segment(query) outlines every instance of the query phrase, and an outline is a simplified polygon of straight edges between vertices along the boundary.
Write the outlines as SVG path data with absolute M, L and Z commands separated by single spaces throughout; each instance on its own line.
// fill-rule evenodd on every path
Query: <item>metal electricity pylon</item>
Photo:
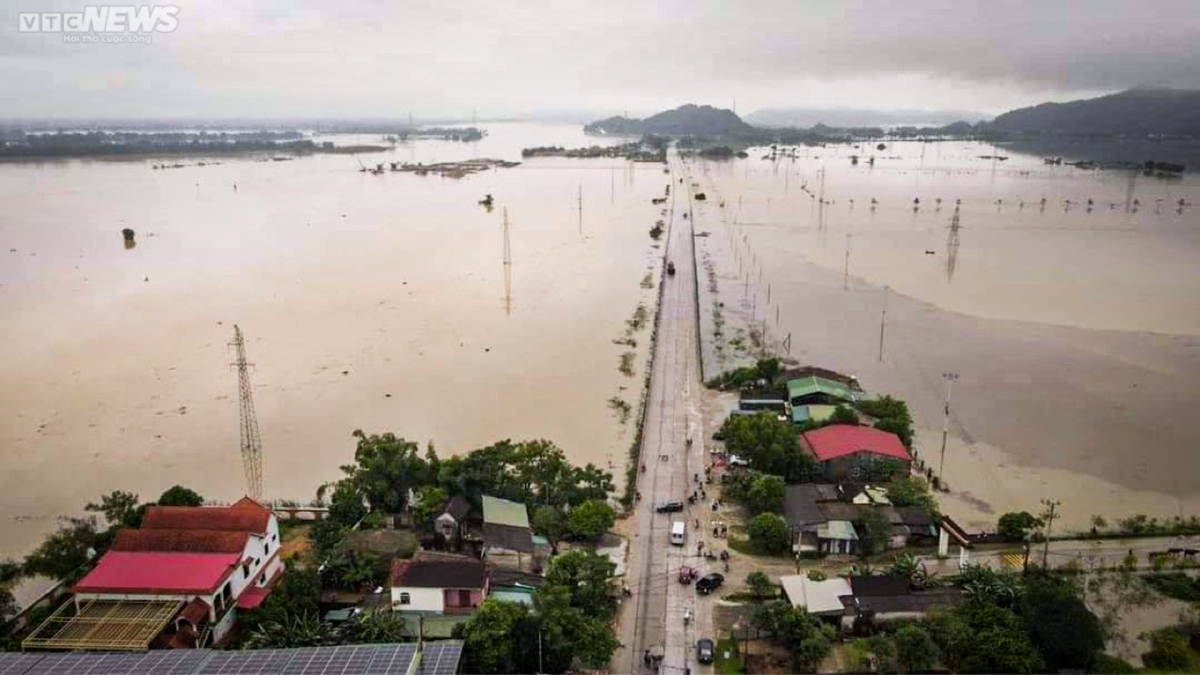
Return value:
M 258 424 L 252 396 L 252 390 L 249 375 L 249 365 L 246 360 L 243 336 L 239 327 L 235 324 L 235 336 L 232 344 L 236 350 L 236 360 L 233 365 L 237 367 L 239 386 L 241 451 L 244 467 L 247 495 L 256 500 L 261 500 L 263 491 L 262 478 L 262 447 Z

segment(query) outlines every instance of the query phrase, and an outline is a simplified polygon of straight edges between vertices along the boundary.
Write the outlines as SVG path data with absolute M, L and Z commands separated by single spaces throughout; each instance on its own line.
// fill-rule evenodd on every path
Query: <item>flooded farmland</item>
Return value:
M 63 515 L 110 490 L 129 489 L 151 499 L 172 483 L 185 483 L 212 499 L 233 499 L 243 491 L 231 339 L 235 322 L 245 332 L 263 438 L 266 495 L 305 500 L 352 457 L 351 430 L 391 431 L 451 454 L 507 438 L 551 438 L 576 462 L 595 462 L 621 476 L 632 430 L 610 400 L 637 405 L 649 328 L 633 333 L 637 347 L 618 344 L 640 304 L 652 309 L 661 253 L 647 234 L 663 207 L 650 204 L 667 183 L 661 165 L 545 157 L 457 178 L 405 172 L 363 173 L 352 155 L 321 155 L 282 162 L 223 158 L 220 164 L 155 171 L 150 161 L 0 164 L 0 315 L 4 316 L 0 442 L 8 468 L 0 482 L 4 555 L 20 555 Z M 975 527 L 991 526 L 999 513 L 1055 493 L 1075 523 L 1093 513 L 1168 512 L 1200 508 L 1193 450 L 1200 441 L 1200 425 L 1189 412 L 1200 382 L 1200 210 L 1175 204 L 1200 201 L 1196 178 L 1166 181 L 1075 169 L 1016 154 L 1004 161 L 979 157 L 1005 152 L 982 144 L 912 144 L 877 152 L 849 147 L 799 149 L 798 156 L 690 163 L 691 177 L 708 198 L 695 204 L 702 292 L 706 323 L 719 302 L 729 326 L 719 355 L 709 346 L 706 375 L 745 359 L 751 322 L 778 348 L 789 334 L 791 357 L 857 374 L 868 389 L 907 398 L 917 419 L 919 450 L 927 460 L 940 442 L 945 372 L 958 372 L 947 461 L 948 509 Z M 602 143 L 569 126 L 495 124 L 478 144 L 420 140 L 360 160 L 434 163 L 485 157 L 519 161 L 522 147 Z M 511 283 L 505 284 L 504 211 L 510 224 Z M 880 323 L 886 307 L 886 337 L 879 359 Z M 124 243 L 122 228 L 136 231 L 136 246 Z
M 1034 509 L 1042 497 L 1060 498 L 1068 527 L 1084 527 L 1090 515 L 1194 513 L 1200 506 L 1197 447 L 1200 427 L 1189 410 L 1200 397 L 1200 305 L 1194 300 L 1200 285 L 1200 210 L 1190 204 L 1200 200 L 1196 178 L 1171 181 L 1043 164 L 1040 158 L 1015 155 L 1004 161 L 979 157 L 998 154 L 990 145 L 908 143 L 879 152 L 843 147 L 799 149 L 797 159 L 764 159 L 768 149 L 736 163 L 696 163 L 691 173 L 708 198 L 696 206 L 696 228 L 710 232 L 700 247 L 701 262 L 713 270 L 706 284 L 707 372 L 742 362 L 759 331 L 778 350 L 789 336 L 791 357 L 856 374 L 868 390 L 904 397 L 915 414 L 918 452 L 937 471 L 947 373 L 956 373 L 944 472 L 953 492 L 942 500 L 947 511 L 976 528 L 990 528 L 1003 511 Z M 713 341 L 713 307 L 720 307 L 724 339 Z M 864 160 L 872 153 L 878 157 L 872 169 Z
M 231 370 L 233 324 L 244 330 L 264 445 L 265 493 L 270 498 L 310 499 L 354 455 L 351 431 L 394 432 L 450 454 L 504 439 L 553 439 L 574 462 L 609 466 L 620 479 L 634 423 L 622 424 L 609 399 L 619 398 L 635 406 L 645 363 L 648 327 L 633 334 L 637 348 L 618 344 L 639 304 L 652 305 L 656 291 L 645 283 L 660 257 L 648 233 L 662 207 L 650 204 L 667 183 L 661 165 L 546 158 L 455 179 L 409 173 L 362 174 L 354 156 L 320 155 L 281 163 L 222 158 L 220 164 L 155 171 L 147 161 L 0 164 L 0 260 L 0 316 L 4 317 L 0 438 L 7 467 L 0 481 L 2 555 L 20 555 L 63 514 L 72 514 L 104 492 L 127 488 L 150 500 L 173 483 L 187 484 L 211 499 L 230 500 L 243 493 L 235 370 Z M 485 157 L 519 160 L 522 146 L 593 144 L 575 127 L 498 125 L 479 143 L 419 141 L 361 161 L 439 162 Z M 506 298 L 503 218 L 508 211 L 512 282 Z M 631 376 L 617 370 L 628 352 L 634 352 Z M 136 230 L 136 247 L 126 248 L 121 229 Z M 495 199 L 490 212 L 478 203 L 488 193 Z

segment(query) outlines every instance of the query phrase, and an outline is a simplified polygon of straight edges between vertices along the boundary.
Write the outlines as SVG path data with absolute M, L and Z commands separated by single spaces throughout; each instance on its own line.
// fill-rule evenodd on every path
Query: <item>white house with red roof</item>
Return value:
M 213 641 L 218 643 L 233 625 L 237 609 L 250 609 L 259 606 L 283 571 L 278 522 L 272 511 L 247 497 L 228 507 L 188 507 L 154 506 L 147 509 L 141 529 L 119 530 L 112 546 L 93 569 L 72 588 L 77 606 L 91 601 L 122 602 L 183 601 L 183 608 L 175 620 L 176 634 L 192 634 L 200 644 L 210 627 Z
M 886 466 L 905 476 L 910 470 L 912 457 L 899 438 L 894 434 L 865 426 L 836 424 L 801 433 L 801 448 L 820 462 L 825 480 L 880 480 Z

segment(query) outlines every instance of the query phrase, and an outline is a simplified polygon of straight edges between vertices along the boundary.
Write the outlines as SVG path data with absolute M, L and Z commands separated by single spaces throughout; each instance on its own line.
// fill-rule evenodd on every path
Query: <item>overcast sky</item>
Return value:
M 1142 85 L 1200 88 L 1200 0 L 1034 0 L 896 0 L 841 2 L 803 0 L 680 2 L 605 0 L 397 0 L 180 0 L 175 31 L 153 34 L 153 44 L 64 44 L 62 34 L 18 32 L 18 12 L 81 11 L 87 0 L 0 0 L 0 118 L 408 117 L 470 116 L 474 107 L 481 117 L 557 111 L 629 111 L 636 115 L 691 102 L 737 107 L 740 114 L 771 106 L 974 110 L 992 114 L 1046 100 L 1066 100 Z

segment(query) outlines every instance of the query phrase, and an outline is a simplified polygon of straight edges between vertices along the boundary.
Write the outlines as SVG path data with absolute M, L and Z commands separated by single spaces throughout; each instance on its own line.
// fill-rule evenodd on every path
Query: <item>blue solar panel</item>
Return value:
M 169 650 L 140 653 L 58 652 L 0 653 L 0 675 L 400 675 L 408 673 L 416 653 L 416 644 L 382 644 L 311 648 L 234 651 L 207 650 Z M 461 651 L 460 642 L 425 643 L 424 659 L 419 672 L 423 675 L 456 675 Z
M 38 662 L 46 655 L 41 653 L 0 652 L 0 675 L 24 675 Z

